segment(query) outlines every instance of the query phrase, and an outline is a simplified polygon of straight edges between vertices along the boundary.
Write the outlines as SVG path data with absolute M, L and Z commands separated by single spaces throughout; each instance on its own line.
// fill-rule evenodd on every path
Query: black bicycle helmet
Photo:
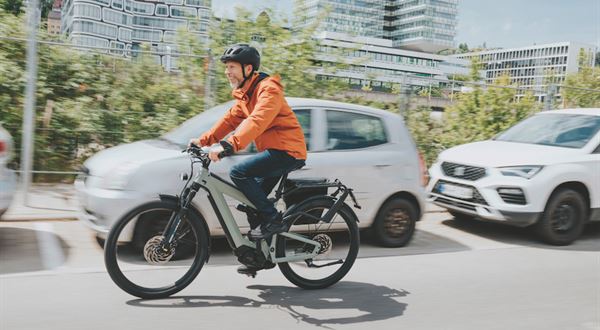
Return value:
M 221 62 L 232 61 L 238 62 L 243 65 L 249 64 L 252 65 L 253 71 L 258 71 L 260 66 L 260 55 L 257 49 L 246 44 L 235 44 L 227 48 L 227 49 L 220 58 Z

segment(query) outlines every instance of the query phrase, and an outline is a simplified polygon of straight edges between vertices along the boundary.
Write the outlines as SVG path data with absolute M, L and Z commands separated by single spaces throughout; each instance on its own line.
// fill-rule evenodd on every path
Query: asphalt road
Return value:
M 104 269 L 101 250 L 87 229 L 74 221 L 32 222 L 0 222 L 0 329 L 145 329 L 182 327 L 204 329 L 250 329 L 299 328 L 364 329 L 368 327 L 393 329 L 600 329 L 600 225 L 589 226 L 581 239 L 569 247 L 552 247 L 537 242 L 527 230 L 482 223 L 458 223 L 445 213 L 429 213 L 418 225 L 417 233 L 409 246 L 398 249 L 379 248 L 365 235 L 362 241 L 359 258 L 350 273 L 337 285 L 325 290 L 309 291 L 298 289 L 286 280 L 277 269 L 260 272 L 255 280 L 236 273 L 237 264 L 223 239 L 216 241 L 214 254 L 193 284 L 172 298 L 160 300 L 140 300 L 121 291 L 110 279 Z M 148 271 L 149 276 L 167 276 L 167 271 Z

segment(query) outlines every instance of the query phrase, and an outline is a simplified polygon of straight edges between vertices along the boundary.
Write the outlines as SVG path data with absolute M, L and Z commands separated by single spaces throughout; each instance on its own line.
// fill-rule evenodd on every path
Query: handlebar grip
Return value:
M 220 152 L 218 155 L 219 159 L 222 159 L 227 156 L 227 153 L 224 151 Z

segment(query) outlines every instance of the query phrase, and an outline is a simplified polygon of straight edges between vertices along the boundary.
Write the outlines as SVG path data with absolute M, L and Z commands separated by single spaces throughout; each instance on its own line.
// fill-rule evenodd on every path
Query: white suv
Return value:
M 445 208 L 458 219 L 476 218 L 481 220 L 494 221 L 522 227 L 533 225 L 536 231 L 545 242 L 556 245 L 567 245 L 578 238 L 587 221 L 600 221 L 600 109 L 570 109 L 542 112 L 527 118 L 491 140 L 466 144 L 443 151 L 430 169 L 431 180 L 428 187 L 430 201 Z

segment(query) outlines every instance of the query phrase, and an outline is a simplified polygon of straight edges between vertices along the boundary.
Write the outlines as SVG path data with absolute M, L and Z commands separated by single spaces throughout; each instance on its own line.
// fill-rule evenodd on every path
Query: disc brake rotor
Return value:
M 167 263 L 174 256 L 175 252 L 175 248 L 163 248 L 163 241 L 164 237 L 160 235 L 150 238 L 145 244 L 143 252 L 145 260 L 149 263 L 153 265 L 161 265 Z
M 321 247 L 318 252 L 318 255 L 323 256 L 325 256 L 331 252 L 332 248 L 332 240 L 329 235 L 323 234 L 319 234 L 315 236 L 311 239 L 317 242 L 321 245 Z

